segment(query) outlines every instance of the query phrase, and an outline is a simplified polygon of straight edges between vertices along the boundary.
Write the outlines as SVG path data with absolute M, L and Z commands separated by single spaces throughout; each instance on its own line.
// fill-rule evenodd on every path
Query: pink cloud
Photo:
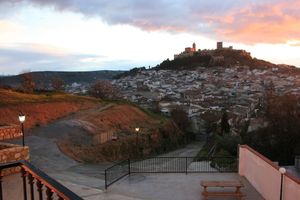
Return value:
M 215 18 L 214 20 L 218 25 L 215 30 L 216 34 L 221 37 L 227 39 L 237 42 L 250 43 L 285 43 L 290 40 L 300 40 L 300 14 L 293 12 L 300 6 L 300 2 L 295 2 L 293 3 L 279 3 L 275 4 L 271 3 L 260 6 L 254 6 L 237 10 L 233 10 L 227 13 L 226 15 L 219 18 Z
M 104 21 L 109 24 L 126 24 L 134 26 L 147 31 L 167 31 L 173 33 L 187 32 L 202 35 L 219 40 L 226 40 L 251 44 L 256 43 L 285 43 L 292 40 L 300 40 L 300 15 L 299 10 L 300 4 L 300 0 L 254 0 L 250 1 L 240 0 L 225 0 L 227 1 L 213 0 L 208 1 L 200 0 L 179 1 L 169 0 L 159 0 L 155 1 L 139 0 L 130 0 L 114 1 L 106 0 L 98 1 L 94 0 L 87 3 L 86 0 L 68 0 L 64 1 L 58 0 L 28 0 L 23 2 L 43 7 L 48 6 L 52 7 L 60 11 L 68 11 L 81 13 L 90 17 L 98 16 Z M 9 5 L 10 0 L 0 0 L 0 4 L 4 2 Z M 17 4 L 18 0 L 13 4 Z

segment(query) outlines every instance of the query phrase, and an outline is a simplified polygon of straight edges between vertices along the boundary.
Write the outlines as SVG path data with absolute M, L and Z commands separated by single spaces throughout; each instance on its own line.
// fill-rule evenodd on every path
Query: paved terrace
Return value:
M 244 183 L 245 187 L 242 191 L 247 195 L 246 199 L 258 200 L 263 199 L 258 193 L 247 181 L 235 173 L 209 173 L 169 174 L 132 174 L 123 178 L 111 186 L 106 191 L 104 188 L 104 169 L 108 167 L 107 163 L 100 165 L 89 165 L 78 163 L 61 153 L 54 142 L 62 136 L 59 131 L 62 127 L 66 130 L 74 133 L 74 127 L 67 126 L 68 118 L 63 120 L 53 123 L 47 127 L 40 127 L 34 130 L 37 132 L 25 138 L 26 145 L 30 147 L 31 162 L 36 166 L 80 196 L 88 200 L 134 200 L 141 199 L 148 200 L 152 199 L 159 200 L 177 199 L 184 200 L 201 199 L 202 188 L 200 186 L 200 180 L 240 180 Z M 19 174 L 4 178 L 3 184 L 4 196 L 6 200 L 18 200 L 22 194 L 22 180 Z M 202 146 L 201 144 L 191 144 L 183 150 L 178 150 L 162 156 L 194 156 Z M 20 140 L 15 140 L 14 143 L 20 143 Z
M 70 182 L 62 180 L 57 180 L 86 200 L 199 200 L 203 199 L 201 194 L 202 190 L 200 183 L 201 180 L 241 180 L 245 186 L 241 191 L 246 194 L 246 200 L 264 200 L 261 196 L 245 178 L 241 177 L 236 173 L 199 173 L 179 174 L 172 173 L 170 174 L 132 174 L 123 178 L 111 186 L 105 191 L 102 186 L 99 185 L 99 188 L 87 186 L 90 178 L 88 178 L 80 180 L 80 185 L 75 182 Z M 20 198 L 21 197 L 16 195 L 22 195 L 22 182 L 19 174 L 5 177 L 3 185 L 4 193 L 4 200 L 7 199 L 11 200 Z M 226 200 L 235 199 L 234 197 L 222 198 L 208 198 L 211 199 L 219 199 Z M 99 184 L 100 184 L 104 181 L 99 179 Z M 216 190 L 229 190 L 227 189 L 220 189 L 216 188 Z

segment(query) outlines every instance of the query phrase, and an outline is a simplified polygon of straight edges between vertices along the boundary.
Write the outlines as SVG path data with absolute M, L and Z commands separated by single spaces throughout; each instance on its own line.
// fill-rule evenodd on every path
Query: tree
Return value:
M 224 135 L 222 134 L 227 133 L 227 135 L 230 131 L 230 126 L 228 122 L 228 115 L 225 109 L 223 112 L 223 114 L 221 120 L 221 134 Z
M 171 111 L 171 116 L 173 119 L 173 120 L 182 131 L 185 131 L 189 126 L 189 121 L 187 112 L 182 108 L 181 107 L 177 107 Z
M 279 149 L 278 155 L 281 161 L 285 163 L 291 162 L 294 158 L 295 153 L 300 153 L 300 152 L 295 152 L 296 148 L 300 142 L 300 127 L 299 123 L 300 119 L 300 108 L 299 101 L 300 99 L 293 95 L 286 95 L 282 96 L 274 96 L 269 100 L 269 104 L 267 105 L 267 109 L 266 116 L 269 123 L 270 132 L 272 132 L 272 135 L 275 137 L 274 146 Z
M 286 94 L 282 96 L 278 96 L 271 94 L 266 96 L 266 102 L 264 105 L 264 109 L 266 121 L 268 122 L 268 126 L 262 129 L 255 132 L 248 133 L 244 139 L 244 143 L 248 144 L 272 160 L 280 161 L 278 162 L 282 165 L 288 165 L 293 164 L 295 155 L 300 154 L 300 148 L 299 150 L 300 140 L 300 106 L 299 102 L 300 98 L 294 95 Z
M 96 82 L 90 87 L 89 92 L 90 95 L 96 97 L 96 98 L 109 99 L 118 99 L 120 93 L 118 89 L 112 85 L 110 81 L 104 80 L 99 80 Z
M 243 140 L 246 135 L 247 135 L 250 124 L 250 120 L 249 119 L 245 119 L 245 120 L 242 125 L 239 133 L 242 139 Z
M 51 84 L 54 90 L 58 91 L 63 90 L 64 86 L 64 80 L 60 78 L 56 77 L 54 79 L 53 77 Z
M 33 76 L 31 72 L 27 73 L 25 73 L 21 74 L 21 82 L 22 88 L 25 93 L 32 93 L 35 88 L 35 83 L 33 79 Z
M 212 132 L 216 132 L 217 128 L 217 122 L 219 121 L 220 117 L 218 113 L 213 111 L 205 111 L 205 113 L 201 115 L 201 118 L 205 121 L 205 125 L 206 131 L 208 134 Z

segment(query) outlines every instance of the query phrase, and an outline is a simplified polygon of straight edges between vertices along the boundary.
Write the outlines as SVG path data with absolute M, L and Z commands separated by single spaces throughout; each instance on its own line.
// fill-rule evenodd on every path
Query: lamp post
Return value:
M 19 116 L 19 120 L 21 124 L 22 138 L 22 145 L 25 146 L 24 135 L 24 127 L 23 123 L 25 122 L 26 116 L 24 114 L 20 113 Z
M 140 130 L 140 128 L 138 127 L 135 128 L 136 136 L 136 142 L 137 154 L 138 152 L 138 134 Z
M 284 167 L 280 167 L 279 170 L 279 171 L 281 174 L 281 179 L 280 194 L 280 200 L 284 199 L 282 197 L 283 193 L 282 195 L 283 180 L 283 176 L 286 172 L 286 169 Z

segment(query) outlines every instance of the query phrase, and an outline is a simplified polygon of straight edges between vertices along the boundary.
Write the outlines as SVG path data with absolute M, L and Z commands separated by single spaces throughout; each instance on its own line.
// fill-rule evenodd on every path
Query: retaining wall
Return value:
M 0 142 L 0 164 L 4 163 L 15 162 L 13 161 L 25 160 L 29 161 L 29 147 L 27 146 L 24 147 L 22 146 L 6 143 Z M 13 173 L 19 172 L 20 168 L 21 167 L 15 167 L 17 168 L 12 168 L 4 170 L 2 171 L 3 175 L 7 175 Z
M 22 135 L 22 133 L 20 129 L 20 126 L 14 125 L 10 125 L 12 126 L 0 126 L 0 141 L 11 139 L 19 137 L 23 136 Z

